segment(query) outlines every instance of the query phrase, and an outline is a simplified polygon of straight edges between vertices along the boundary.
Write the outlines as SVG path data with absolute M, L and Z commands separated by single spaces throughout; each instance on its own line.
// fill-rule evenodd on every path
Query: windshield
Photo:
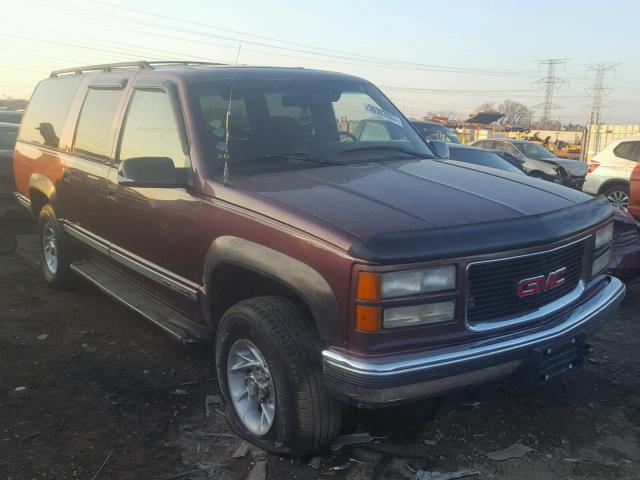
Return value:
M 259 173 L 267 171 L 309 167 L 325 164 L 340 164 L 416 158 L 434 158 L 433 153 L 422 139 L 407 123 L 395 107 L 372 85 L 364 82 L 297 79 L 254 79 L 235 81 L 229 121 L 229 143 L 230 167 L 236 173 Z M 230 81 L 197 84 L 196 92 L 205 133 L 208 140 L 212 160 L 221 167 L 226 144 L 226 116 L 229 103 Z
M 453 134 L 449 128 L 443 125 L 429 124 L 418 124 L 416 127 L 418 130 L 426 140 L 437 140 L 449 143 L 457 144 L 461 143 L 458 137 L 454 134 Z
M 499 156 L 494 153 L 475 148 L 470 148 L 450 147 L 450 159 L 498 169 L 520 174 L 523 174 L 523 172 Z
M 516 143 L 515 145 L 521 153 L 530 158 L 536 159 L 549 158 L 554 158 L 554 155 L 549 151 L 540 145 L 536 143 Z

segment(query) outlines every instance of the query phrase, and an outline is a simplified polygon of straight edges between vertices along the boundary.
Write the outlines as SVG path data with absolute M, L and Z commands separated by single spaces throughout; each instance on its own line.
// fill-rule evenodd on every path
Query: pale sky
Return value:
M 409 116 L 420 116 L 428 111 L 451 110 L 466 115 L 482 102 L 512 99 L 532 107 L 543 101 L 543 92 L 534 82 L 545 75 L 535 61 L 548 58 L 570 59 L 557 76 L 569 82 L 555 92 L 554 102 L 564 108 L 554 110 L 552 117 L 567 122 L 585 123 L 591 101 L 586 90 L 593 84 L 593 74 L 585 75 L 587 64 L 605 63 L 620 64 L 607 77 L 608 96 L 603 119 L 612 123 L 640 123 L 640 48 L 638 38 L 640 1 L 546 1 L 528 2 L 487 0 L 431 1 L 424 0 L 366 1 L 241 0 L 231 1 L 206 0 L 0 0 L 0 97 L 29 97 L 37 81 L 59 68 L 132 60 L 188 59 L 233 63 L 238 45 L 242 45 L 240 64 L 295 66 L 333 70 L 361 76 L 377 84 Z

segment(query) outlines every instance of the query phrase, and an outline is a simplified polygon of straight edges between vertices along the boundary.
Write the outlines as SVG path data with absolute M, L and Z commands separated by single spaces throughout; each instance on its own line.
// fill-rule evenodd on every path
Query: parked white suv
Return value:
M 602 194 L 616 207 L 626 211 L 629 203 L 629 181 L 632 171 L 640 159 L 640 136 L 633 136 L 616 139 L 594 157 L 590 164 L 587 176 L 582 191 L 595 195 Z

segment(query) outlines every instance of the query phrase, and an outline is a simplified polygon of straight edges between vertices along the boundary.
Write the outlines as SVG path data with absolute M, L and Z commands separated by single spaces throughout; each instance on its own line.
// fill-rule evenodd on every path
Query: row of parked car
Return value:
M 451 159 L 536 177 L 569 187 L 581 190 L 592 195 L 604 195 L 616 209 L 613 256 L 610 265 L 611 271 L 628 282 L 634 281 L 640 274 L 640 232 L 635 218 L 640 218 L 640 137 L 629 137 L 615 140 L 595 156 L 589 164 L 573 160 L 559 158 L 538 143 L 519 139 L 499 138 L 478 140 L 466 146 L 461 144 L 456 136 L 444 125 L 434 122 L 414 120 L 414 124 L 427 140 L 438 140 L 448 142 Z

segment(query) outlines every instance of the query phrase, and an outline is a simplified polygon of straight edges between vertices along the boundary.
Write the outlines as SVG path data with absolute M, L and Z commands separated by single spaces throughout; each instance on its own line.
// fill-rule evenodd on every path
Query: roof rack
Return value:
M 143 69 L 152 69 L 156 66 L 181 65 L 187 66 L 192 65 L 225 65 L 224 63 L 193 61 L 179 61 L 137 61 L 113 63 L 70 68 L 52 71 L 49 77 L 56 77 L 62 74 L 71 73 L 78 74 L 78 75 L 86 72 L 97 71 L 107 72 L 112 71 L 112 69 L 136 67 Z

